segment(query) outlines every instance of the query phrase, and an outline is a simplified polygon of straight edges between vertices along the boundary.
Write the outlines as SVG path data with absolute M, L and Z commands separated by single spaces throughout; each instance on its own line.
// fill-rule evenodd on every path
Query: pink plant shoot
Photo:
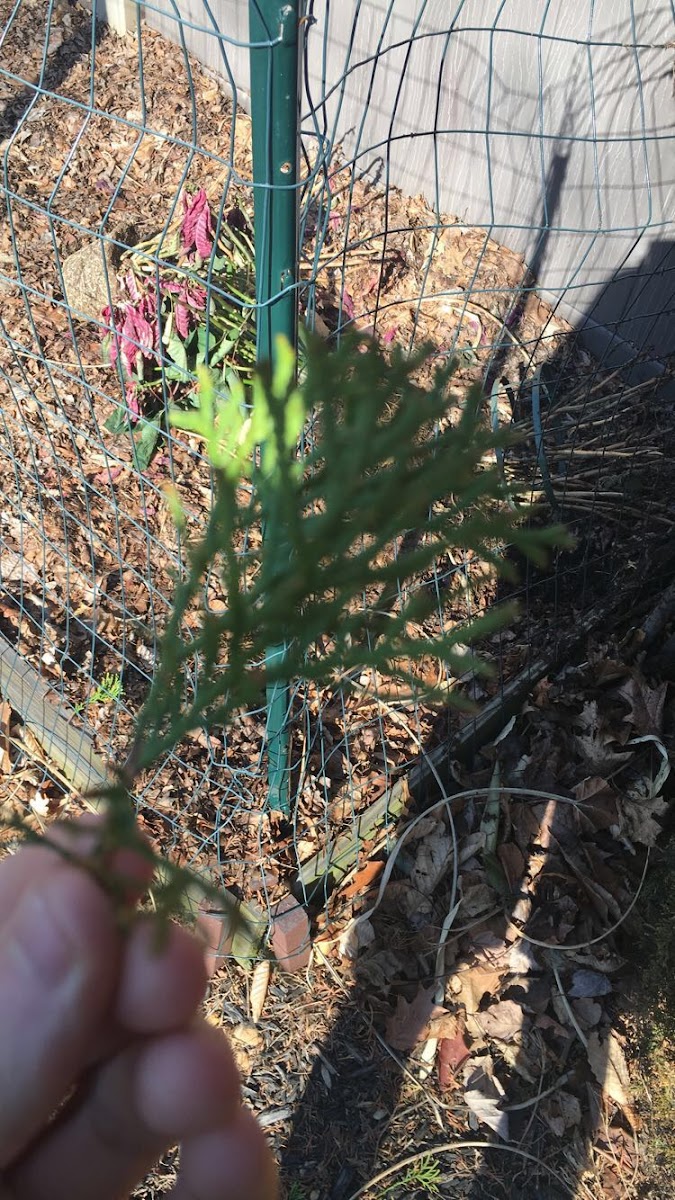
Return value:
M 163 291 L 176 296 L 174 314 L 175 328 L 181 338 L 186 339 L 191 329 L 199 323 L 198 313 L 203 312 L 206 307 L 206 290 L 199 285 L 187 281 L 180 284 L 173 282 L 163 284 Z
M 156 309 L 156 297 L 153 290 L 142 296 L 138 290 L 135 279 L 133 279 L 133 292 L 126 278 L 127 289 L 138 297 L 134 303 L 128 302 L 121 308 L 106 306 L 102 313 L 103 319 L 112 327 L 109 354 L 111 365 L 115 365 L 119 354 L 128 374 L 140 373 L 141 365 L 140 358 L 156 358 L 157 340 Z
M 135 381 L 129 381 L 126 386 L 125 393 L 126 405 L 132 424 L 136 423 L 140 417 L 140 407 L 136 383 Z
M 209 259 L 214 242 L 212 217 L 205 189 L 201 188 L 191 196 L 186 193 L 183 194 L 184 213 L 180 231 L 181 244 L 186 253 L 191 253 L 195 250 L 202 259 Z

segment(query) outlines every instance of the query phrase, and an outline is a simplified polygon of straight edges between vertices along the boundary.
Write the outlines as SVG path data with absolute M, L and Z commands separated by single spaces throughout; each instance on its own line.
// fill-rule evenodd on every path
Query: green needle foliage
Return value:
M 414 383 L 416 375 L 428 363 L 429 348 L 407 357 L 400 349 L 388 356 L 373 340 L 354 336 L 332 349 L 314 338 L 307 341 L 301 384 L 296 383 L 296 358 L 287 343 L 278 344 L 275 370 L 260 369 L 249 390 L 232 378 L 229 387 L 201 371 L 197 407 L 170 412 L 170 423 L 203 438 L 215 480 L 214 503 L 202 538 L 188 548 L 186 574 L 179 580 L 151 688 L 138 719 L 134 745 L 124 770 L 103 795 L 107 802 L 104 846 L 135 845 L 150 856 L 135 830 L 131 794 L 136 778 L 196 728 L 229 724 L 240 710 L 260 704 L 266 685 L 298 677 L 326 686 L 347 685 L 351 673 L 370 668 L 427 701 L 455 702 L 447 693 L 422 688 L 414 665 L 431 655 L 462 672 L 481 663 L 466 656 L 465 645 L 496 629 L 511 617 L 512 609 L 498 608 L 463 627 L 435 636 L 418 633 L 437 602 L 435 589 L 420 586 L 420 579 L 448 549 L 469 551 L 506 572 L 503 550 L 508 544 L 539 561 L 549 546 L 562 541 L 561 529 L 534 529 L 495 466 L 495 449 L 505 445 L 509 434 L 495 434 L 481 418 L 480 394 L 472 389 L 459 410 L 448 394 L 453 365 L 438 366 L 428 391 Z M 160 914 L 171 914 L 194 885 L 223 905 L 222 895 L 181 868 L 163 861 L 155 897 Z M 228 605 L 223 613 L 202 608 L 197 631 L 184 620 L 201 602 L 206 574 L 218 576 Z M 239 555 L 246 531 L 256 524 L 268 533 L 258 554 Z M 185 520 L 176 495 L 168 497 L 179 528 Z

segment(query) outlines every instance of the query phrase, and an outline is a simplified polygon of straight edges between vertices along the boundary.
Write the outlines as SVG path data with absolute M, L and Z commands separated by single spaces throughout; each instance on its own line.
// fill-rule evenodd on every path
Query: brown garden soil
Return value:
M 667 1075 L 668 1039 L 657 1055 L 636 1015 L 639 989 L 626 938 L 651 946 L 631 904 L 649 873 L 666 808 L 659 770 L 669 754 L 673 723 L 669 686 L 625 641 L 666 583 L 653 570 L 674 509 L 669 474 L 675 421 L 655 384 L 628 387 L 583 350 L 570 326 L 540 298 L 521 258 L 470 226 L 355 173 L 336 156 L 329 178 L 319 172 L 306 186 L 302 278 L 301 302 L 323 337 L 350 324 L 389 345 L 432 344 L 438 357 L 456 356 L 455 392 L 483 380 L 486 418 L 520 425 L 524 437 L 504 465 L 577 539 L 544 573 L 519 564 L 520 582 L 506 590 L 482 562 L 453 553 L 419 584 L 436 588 L 440 603 L 424 632 L 437 632 L 517 592 L 522 615 L 479 650 L 496 669 L 488 683 L 469 676 L 456 685 L 481 706 L 539 656 L 555 662 L 556 648 L 585 617 L 614 598 L 613 624 L 591 625 L 573 664 L 545 671 L 501 741 L 485 747 L 471 765 L 450 764 L 451 790 L 478 793 L 423 817 L 413 805 L 400 828 L 368 843 L 357 867 L 316 916 L 314 956 L 306 978 L 274 972 L 259 1021 L 251 1021 L 248 975 L 231 963 L 213 981 L 207 1012 L 230 1031 L 244 1076 L 245 1094 L 277 1145 L 292 1200 L 346 1200 L 387 1165 L 459 1138 L 495 1145 L 428 1157 L 381 1181 L 367 1195 L 668 1197 L 674 1165 L 659 1150 L 670 1108 L 653 1081 Z M 188 508 L 190 533 L 200 529 L 211 502 L 210 474 L 196 439 L 167 437 L 145 473 L 136 471 L 128 444 L 102 428 L 119 399 L 115 375 L 101 358 L 102 323 L 71 318 L 57 265 L 101 232 L 131 248 L 161 230 L 187 184 L 220 199 L 233 160 L 236 178 L 225 201 L 250 211 L 250 121 L 193 61 L 190 80 L 175 46 L 143 29 L 144 92 L 140 96 L 137 42 L 99 31 L 92 82 L 90 18 L 75 4 L 55 4 L 42 94 L 3 76 L 0 132 L 8 170 L 0 233 L 1 509 L 0 631 L 78 712 L 105 757 L 122 760 L 151 675 L 181 553 L 162 489 L 170 479 Z M 347 693 L 298 686 L 292 698 L 293 782 L 297 803 L 292 821 L 265 809 L 264 710 L 242 715 L 230 729 L 197 733 L 144 781 L 138 817 L 159 848 L 267 907 L 287 892 L 299 867 L 345 830 L 426 752 L 453 743 L 468 718 L 427 707 L 381 702 L 366 677 Z M 38 741 L 6 703 L 0 714 L 0 788 L 4 805 L 43 828 L 51 819 L 82 808 Z M 3 70 L 36 82 L 45 38 L 45 5 L 25 0 L 0 51 Z M 161 1195 L 174 1175 L 171 1157 L 138 1196 Z M 545 472 L 535 449 L 533 394 L 541 401 Z M 419 1057 L 432 1035 L 438 1046 L 422 1081 Z M 211 579 L 204 597 L 215 608 L 226 600 Z M 402 837 L 405 842 L 385 887 L 385 865 Z M 549 799 L 516 795 L 517 787 L 547 792 Z M 443 922 L 459 904 L 441 947 Z

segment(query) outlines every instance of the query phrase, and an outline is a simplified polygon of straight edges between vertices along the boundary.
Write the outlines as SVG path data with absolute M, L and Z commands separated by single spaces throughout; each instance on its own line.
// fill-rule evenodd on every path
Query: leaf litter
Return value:
M 431 824 L 388 883 L 386 897 L 368 922 L 356 922 L 348 967 L 367 989 L 383 1028 L 402 997 L 414 1011 L 419 991 L 442 993 L 442 1010 L 420 1029 L 418 1047 L 436 1038 L 438 1079 L 448 1120 L 462 1130 L 478 1107 L 517 1137 L 536 1111 L 528 1137 L 534 1138 L 542 1114 L 550 1131 L 572 1130 L 576 1155 L 580 1125 L 575 1104 L 587 1115 L 599 1084 L 556 989 L 546 950 L 527 937 L 555 945 L 569 1005 L 599 1064 L 604 1053 L 621 1083 L 611 1005 L 620 989 L 623 962 L 615 938 L 600 939 L 612 911 L 625 914 L 638 885 L 646 848 L 655 844 L 667 806 L 662 791 L 665 684 L 652 688 L 623 662 L 617 646 L 596 646 L 582 671 L 544 679 L 500 743 L 456 783 L 484 791 L 453 809 L 458 849 L 455 865 L 447 813 Z M 58 404 L 75 432 L 53 419 L 50 404 L 24 399 L 22 417 L 44 447 L 43 427 L 55 440 L 59 459 L 43 458 L 44 506 L 26 494 L 22 504 L 48 523 L 49 550 L 25 519 L 12 530 L 6 513 L 3 535 L 22 550 L 24 574 L 32 563 L 55 581 L 45 621 L 56 620 L 54 641 L 75 673 L 65 681 L 74 699 L 91 673 L 94 614 L 96 667 L 116 671 L 125 666 L 116 647 L 129 644 L 132 657 L 128 701 L 136 704 L 153 659 L 150 617 L 161 625 L 174 550 L 158 491 L 167 469 L 150 470 L 143 481 L 105 445 L 98 455 L 82 433 L 106 414 L 83 405 L 77 373 L 60 377 Z M 123 243 L 156 233 L 185 169 L 179 142 L 190 139 L 186 81 L 177 75 L 175 47 L 143 28 L 150 123 L 174 137 L 146 135 L 134 152 L 135 130 L 96 116 L 61 182 L 56 233 L 61 257 L 80 247 L 83 225 L 96 232 L 116 190 L 114 232 Z M 340 226 L 351 222 L 352 242 L 367 244 L 389 208 L 392 228 L 378 263 L 345 253 L 341 300 L 339 274 L 318 301 L 331 328 L 336 302 L 352 318 L 380 285 L 396 321 L 381 336 L 406 340 L 417 331 L 442 345 L 448 342 L 448 313 L 427 299 L 421 327 L 408 300 L 414 281 L 404 264 L 423 260 L 430 212 L 421 199 L 382 194 L 345 174 L 343 199 L 330 214 L 338 258 Z M 43 361 L 72 367 L 74 335 L 62 303 L 48 223 L 38 212 L 77 137 L 73 110 L 45 95 L 28 148 L 8 146 L 11 184 L 32 203 L 13 206 L 23 280 L 41 297 L 31 307 L 41 345 L 21 366 L 40 400 L 49 392 Z M 215 779 L 243 766 L 250 777 L 261 776 L 262 722 L 243 716 L 226 750 L 219 732 L 193 742 L 148 795 L 144 818 L 149 834 L 164 844 L 179 815 L 187 829 L 180 853 L 191 862 L 195 845 L 213 850 Z M 386 747 L 378 734 L 382 710 L 364 694 L 335 699 L 307 690 L 306 706 L 313 713 L 322 710 L 323 731 L 347 749 L 346 713 L 350 720 L 348 819 L 358 805 L 381 793 L 392 771 L 402 773 L 417 751 L 400 724 L 386 722 Z M 523 260 L 461 223 L 443 232 L 437 264 L 461 286 L 503 298 L 504 311 L 473 313 L 459 381 L 466 381 L 489 348 L 473 345 L 481 323 L 502 322 L 523 281 Z M 193 64 L 203 155 L 196 157 L 192 182 L 209 186 L 218 170 L 218 151 L 233 138 L 241 177 L 249 171 L 250 129 L 242 113 L 236 119 L 217 85 Z M 139 121 L 136 49 L 104 32 L 96 49 L 97 110 Z M 270 847 L 264 873 L 276 881 L 296 865 L 291 838 L 256 811 L 257 793 L 249 811 L 240 810 L 227 822 L 228 858 L 258 863 L 260 842 Z M 88 97 L 90 30 L 80 8 L 58 2 L 51 16 L 50 55 L 59 49 L 53 35 L 68 36 L 76 53 L 64 66 L 63 92 L 78 102 Z M 325 822 L 325 764 L 294 730 L 295 746 L 307 769 L 300 805 L 307 855 L 318 845 L 311 821 Z M 530 288 L 518 335 L 542 359 L 560 348 L 570 332 Z M 39 65 L 44 7 L 28 0 L 3 53 L 18 76 Z M 4 310 L 17 342 L 35 346 L 10 260 L 8 224 L 4 225 Z M 518 671 L 550 623 L 542 603 L 540 630 L 532 635 L 509 630 L 492 649 L 507 679 Z M 90 571 L 92 544 L 85 506 L 92 482 L 119 535 L 120 550 L 96 543 L 100 571 Z M 606 1126 L 596 1121 L 598 1145 L 622 1162 L 631 1156 L 630 1131 L 620 1125 L 621 1094 L 613 1081 Z M 209 506 L 208 476 L 188 446 L 173 454 L 180 482 L 195 493 L 195 523 Z M 481 821 L 496 757 L 501 768 L 496 852 Z M 101 727 L 101 744 L 118 749 L 129 735 L 128 712 L 120 710 Z M 482 609 L 494 598 L 492 582 L 465 563 L 472 602 Z M 367 890 L 383 873 L 378 862 L 347 898 L 355 916 L 373 901 Z M 88 370 L 98 370 L 98 332 L 80 327 L 76 346 Z M 73 517 L 64 569 L 57 484 Z M 580 970 L 608 980 L 612 991 L 578 995 Z M 77 607 L 82 635 L 66 641 L 62 616 L 66 599 Z M 567 364 L 585 391 L 590 359 L 573 350 Z M 630 435 L 637 439 L 648 408 L 647 394 L 635 397 Z M 447 725 L 424 712 L 419 736 L 447 737 Z M 504 1017 L 512 1003 L 523 1011 L 522 1028 L 506 1040 Z M 555 1093 L 503 1120 L 508 1105 L 525 1104 L 550 1086 Z M 545 800 L 517 795 L 519 786 L 561 793 Z M 607 372 L 601 387 L 608 404 L 622 395 Z M 438 969 L 438 933 L 456 909 Z M 37 636 L 22 629 L 22 650 L 36 655 Z M 18 609 L 12 600 L 2 617 L 13 636 Z M 606 530 L 599 521 L 588 542 L 591 553 Z M 152 555 L 152 585 L 136 567 Z M 505 369 L 517 378 L 519 351 L 515 347 Z M 194 794 L 188 820 L 176 797 Z M 27 443 L 17 447 L 31 480 Z M 3 715 L 3 765 L 7 763 L 6 719 Z M 2 358 L 10 377 L 16 361 Z M 273 982 L 264 1006 L 276 1000 Z M 85 452 L 85 476 L 76 466 Z
M 363 874 L 364 895 L 350 887 L 346 908 L 357 931 L 363 914 L 366 935 L 339 944 L 344 978 L 351 979 L 381 1020 L 385 1039 L 442 1103 L 445 1123 L 458 1132 L 490 1131 L 501 1143 L 575 1163 L 591 1194 L 629 1197 L 639 1166 L 637 1135 L 640 1127 L 627 1060 L 626 1035 L 620 1020 L 620 1001 L 630 985 L 621 937 L 633 929 L 631 913 L 669 804 L 664 792 L 669 774 L 670 715 L 666 684 L 650 685 L 612 643 L 591 648 L 587 662 L 544 681 L 501 737 L 477 756 L 470 772 L 455 765 L 453 790 L 403 830 L 385 864 Z M 381 881 L 374 906 L 371 880 Z

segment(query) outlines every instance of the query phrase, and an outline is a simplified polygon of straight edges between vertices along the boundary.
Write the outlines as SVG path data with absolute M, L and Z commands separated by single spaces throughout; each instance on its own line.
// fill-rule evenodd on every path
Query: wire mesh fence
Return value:
M 672 88 L 673 4 L 428 3 L 424 0 L 285 6 L 193 3 L 137 6 L 123 38 L 76 4 L 21 1 L 2 10 L 2 181 L 0 368 L 2 375 L 0 633 L 72 710 L 72 725 L 94 733 L 100 753 L 121 760 L 150 678 L 186 544 L 201 529 L 212 504 L 212 477 L 200 441 L 168 428 L 167 409 L 186 400 L 199 362 L 246 378 L 254 359 L 256 333 L 293 329 L 296 313 L 327 340 L 352 327 L 408 349 L 430 342 L 439 361 L 457 357 L 456 394 L 481 381 L 487 421 L 521 427 L 522 441 L 501 462 L 502 471 L 523 477 L 551 515 L 569 522 L 578 541 L 544 573 L 522 566 L 520 620 L 480 649 L 497 669 L 495 683 L 452 678 L 443 663 L 429 662 L 429 677 L 484 704 L 494 703 L 536 663 L 551 664 L 576 630 L 640 581 L 673 522 L 668 466 L 673 440 L 668 361 L 673 352 Z M 265 905 L 300 878 L 299 894 L 324 899 L 332 853 L 348 847 L 337 874 L 353 864 L 357 841 L 396 821 L 410 770 L 424 752 L 447 769 L 463 726 L 457 716 L 380 694 L 377 680 L 366 675 L 325 690 L 296 679 L 225 729 L 199 729 L 144 780 L 138 798 L 140 817 L 163 848 Z M 71 803 L 44 736 L 5 712 L 7 794 L 41 821 Z M 486 564 L 458 552 L 418 581 L 438 598 L 430 627 L 442 631 L 489 607 L 504 594 Z M 187 531 L 178 537 L 165 498 L 170 483 L 187 512 Z M 205 580 L 204 602 L 218 612 L 225 600 L 216 577 Z M 243 558 L 258 548 L 264 531 L 253 526 L 238 549 Z M 269 745 L 276 746 L 277 774 L 270 806 Z M 289 126 L 300 71 L 298 124 Z

